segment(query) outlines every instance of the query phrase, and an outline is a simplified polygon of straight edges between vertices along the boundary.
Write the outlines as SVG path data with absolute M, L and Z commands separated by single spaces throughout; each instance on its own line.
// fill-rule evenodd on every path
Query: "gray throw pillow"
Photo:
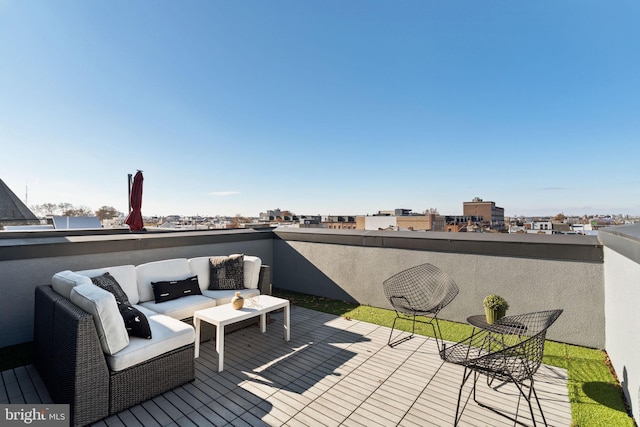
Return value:
M 210 279 L 209 290 L 239 290 L 244 289 L 244 254 L 238 254 L 236 255 L 211 257 L 209 261 L 210 267 Z

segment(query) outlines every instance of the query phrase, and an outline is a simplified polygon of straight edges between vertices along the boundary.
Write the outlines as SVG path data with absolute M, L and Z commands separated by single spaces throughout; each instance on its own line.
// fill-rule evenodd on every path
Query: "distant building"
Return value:
M 0 229 L 4 229 L 5 226 L 22 226 L 41 225 L 40 221 L 35 215 L 13 192 L 0 178 Z
M 361 230 L 392 230 L 399 231 L 403 230 L 418 231 L 444 231 L 445 223 L 444 216 L 433 214 L 424 215 L 411 213 L 411 209 L 397 209 L 393 211 L 379 211 L 378 214 L 371 216 L 360 216 L 356 217 L 356 229 Z
M 474 216 L 483 218 L 482 223 L 483 226 L 497 231 L 502 231 L 505 229 L 504 212 L 504 208 L 496 206 L 494 201 L 483 201 L 480 197 L 476 197 L 470 202 L 463 202 L 463 216 Z
M 551 220 L 535 220 L 531 222 L 526 224 L 525 225 L 527 233 L 532 234 L 553 234 L 553 224 Z
M 485 230 L 482 226 L 483 221 L 482 217 L 468 216 L 445 216 L 445 232 L 482 232 Z
M 598 230 L 593 228 L 591 224 L 572 224 L 572 230 L 577 233 L 575 234 L 591 235 L 595 236 L 598 235 Z
M 409 209 L 406 209 L 401 208 L 397 209 L 391 210 L 378 211 L 378 213 L 373 215 L 376 216 L 403 216 L 416 215 L 411 212 L 413 210 Z
M 510 224 L 509 227 L 508 232 L 511 233 L 527 233 L 527 229 L 525 225 Z
M 53 216 L 52 218 L 53 224 L 55 229 L 59 230 L 74 229 L 98 229 L 103 228 L 99 218 L 94 216 Z
M 357 229 L 356 216 L 329 215 L 322 218 L 322 225 L 328 229 L 354 230 Z
M 268 210 L 265 212 L 260 212 L 259 217 L 260 220 L 265 221 L 269 221 L 273 220 L 276 216 L 281 216 L 282 214 L 280 209 L 276 209 L 274 210 Z
M 479 232 L 483 231 L 482 227 L 483 221 L 483 216 L 454 216 L 448 215 L 444 217 L 445 222 L 444 231 L 449 232 Z
M 259 221 L 269 222 L 296 221 L 299 219 L 291 212 L 287 210 L 283 211 L 279 209 L 273 210 L 268 210 L 259 214 Z
M 298 224 L 298 228 L 323 228 L 322 217 L 318 215 L 313 215 L 309 216 L 303 215 L 299 217 L 294 217 L 297 219 L 293 222 Z

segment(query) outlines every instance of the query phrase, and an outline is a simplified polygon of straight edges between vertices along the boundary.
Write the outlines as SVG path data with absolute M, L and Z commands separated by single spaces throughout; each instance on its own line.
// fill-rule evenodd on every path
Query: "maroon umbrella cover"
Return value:
M 143 176 L 141 171 L 138 171 L 134 177 L 133 183 L 131 189 L 130 201 L 132 209 L 125 221 L 125 222 L 129 227 L 131 231 L 138 231 L 142 230 L 144 226 L 141 211 L 143 187 Z

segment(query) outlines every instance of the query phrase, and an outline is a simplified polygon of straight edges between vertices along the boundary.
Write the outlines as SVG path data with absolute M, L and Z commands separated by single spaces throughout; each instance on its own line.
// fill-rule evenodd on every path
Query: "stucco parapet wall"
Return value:
M 282 240 L 357 246 L 414 250 L 495 256 L 602 263 L 604 262 L 603 247 L 596 236 L 568 235 L 509 234 L 501 233 L 467 233 L 388 231 L 333 230 L 315 229 L 294 229 L 276 228 L 273 232 L 277 238 Z
M 610 227 L 600 229 L 598 236 L 603 245 L 640 264 L 640 225 L 635 224 Z
M 43 234 L 33 233 L 26 235 L 22 233 L 0 233 L 0 261 L 93 254 L 168 248 L 173 247 L 216 244 L 268 239 L 273 239 L 272 229 L 259 230 L 249 229 L 184 231 L 136 233 L 106 234 L 98 234 L 94 232 L 80 233 L 48 232 Z

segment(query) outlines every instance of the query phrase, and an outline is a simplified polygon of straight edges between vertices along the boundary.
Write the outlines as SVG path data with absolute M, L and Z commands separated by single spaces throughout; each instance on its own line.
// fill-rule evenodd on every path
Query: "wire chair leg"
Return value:
M 395 327 L 396 322 L 398 319 L 405 320 L 409 320 L 411 319 L 402 318 L 396 310 L 396 317 L 393 322 L 388 341 L 388 346 L 394 347 L 403 342 L 413 338 L 415 331 L 416 315 L 414 314 L 412 319 L 412 331 L 410 335 L 405 337 L 400 338 L 394 341 L 393 340 L 393 334 Z M 402 335 L 402 331 L 401 331 L 398 336 Z
M 475 370 L 474 372 L 474 380 L 472 392 L 473 392 L 473 398 L 475 402 L 477 402 L 476 395 L 476 387 L 479 376 L 479 375 Z
M 524 383 L 520 383 L 512 380 L 510 381 L 519 389 L 518 401 L 514 418 L 492 407 L 477 400 L 475 392 L 475 383 L 479 377 L 475 376 L 474 380 L 473 397 L 475 402 L 480 406 L 490 410 L 504 417 L 513 421 L 517 424 L 525 426 L 522 422 L 518 421 L 518 416 L 521 398 L 524 398 L 527 402 L 530 410 L 531 418 L 534 427 L 537 425 L 531 401 L 532 392 L 534 396 L 543 419 L 544 425 L 548 426 L 536 392 L 533 386 L 533 379 L 531 379 L 531 383 L 529 387 L 529 393 L 525 393 L 524 387 L 526 387 Z
M 535 398 L 538 408 L 542 417 L 543 422 L 545 426 L 548 426 L 547 422 L 538 397 L 534 387 L 534 381 L 531 377 L 529 388 L 529 392 L 527 397 L 522 388 L 524 384 L 521 386 L 520 384 L 516 383 L 521 395 L 527 400 L 531 415 L 531 418 L 534 426 L 536 426 L 535 416 L 531 400 L 532 393 Z
M 412 328 L 411 337 L 413 337 L 415 333 L 416 316 L 414 313 L 412 323 Z
M 446 347 L 444 343 L 440 326 L 435 313 L 433 316 L 424 316 L 430 320 L 426 321 L 417 320 L 418 314 L 406 315 L 409 317 L 402 317 L 398 311 L 396 311 L 396 316 L 393 322 L 388 341 L 388 346 L 393 347 L 405 341 L 409 340 L 415 336 L 416 322 L 429 324 L 432 328 L 435 341 L 441 358 L 443 357 L 443 351 Z M 403 320 L 411 321 L 412 323 L 411 331 L 410 335 L 394 340 L 393 335 L 396 323 L 398 319 Z M 398 337 L 402 335 L 401 331 Z
M 531 381 L 531 390 L 533 393 L 535 398 L 543 420 L 545 426 L 547 426 L 546 417 L 545 419 L 544 413 L 542 410 L 541 405 L 534 387 L 533 386 L 533 378 Z M 530 404 L 530 408 L 532 412 L 532 420 L 533 418 L 533 412 Z
M 431 321 L 429 323 L 431 326 L 433 330 L 439 354 L 440 354 L 442 358 L 443 352 L 443 351 L 446 347 L 443 340 L 441 330 L 438 321 L 437 317 L 433 317 Z M 435 327 L 434 324 L 434 320 L 435 322 Z M 437 331 L 436 329 L 437 326 Z
M 460 388 L 457 403 L 455 419 L 454 423 L 454 427 L 458 425 L 462 417 L 462 413 L 460 410 L 460 406 L 462 393 L 464 386 L 473 372 L 475 376 L 475 372 L 465 367 L 465 372 L 464 370 L 463 379 Z M 474 379 L 474 387 L 473 385 L 474 401 L 475 399 L 475 377 Z

